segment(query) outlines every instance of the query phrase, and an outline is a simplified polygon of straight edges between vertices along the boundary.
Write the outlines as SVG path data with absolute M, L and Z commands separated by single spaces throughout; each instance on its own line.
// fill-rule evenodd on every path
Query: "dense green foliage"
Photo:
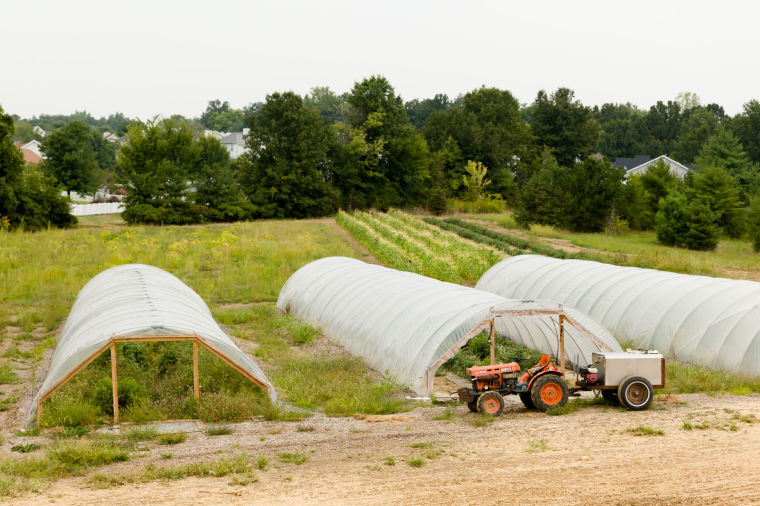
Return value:
M 269 94 L 265 103 L 256 114 L 249 118 L 250 133 L 247 138 L 248 153 L 242 163 L 243 172 L 242 179 L 243 186 L 252 203 L 254 216 L 268 218 L 305 218 L 332 214 L 337 208 L 339 194 L 331 183 L 333 177 L 328 158 L 329 130 L 323 123 L 316 111 L 306 108 L 301 97 L 291 92 Z
M 684 194 L 674 191 L 660 201 L 659 208 L 655 219 L 657 236 L 658 240 L 666 245 L 680 246 L 698 250 L 712 250 L 717 246 L 719 231 L 715 223 L 715 216 L 707 204 L 699 201 L 689 202 Z
M 55 180 L 40 173 L 36 168 L 25 166 L 21 152 L 16 148 L 12 140 L 14 129 L 14 120 L 0 108 L 0 230 L 17 228 L 31 230 L 38 230 L 49 226 L 64 227 L 75 224 L 77 219 L 69 214 L 69 203 L 67 198 L 61 196 L 58 184 Z
M 60 182 L 69 193 L 74 191 L 80 194 L 93 194 L 98 186 L 97 173 L 99 169 L 95 144 L 98 134 L 83 122 L 77 121 L 72 121 L 62 128 L 55 130 L 44 139 L 41 145 L 42 152 L 47 156 L 44 163 L 46 170 Z

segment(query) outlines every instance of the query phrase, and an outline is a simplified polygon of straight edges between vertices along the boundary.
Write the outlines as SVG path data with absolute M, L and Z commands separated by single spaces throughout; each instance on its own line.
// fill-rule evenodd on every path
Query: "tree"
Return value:
M 740 142 L 729 130 L 721 128 L 705 142 L 696 159 L 698 166 L 702 168 L 711 167 L 721 168 L 738 181 L 742 191 L 742 200 L 746 202 L 748 195 L 756 193 L 760 186 L 758 166 L 749 159 Z
M 301 97 L 291 92 L 270 94 L 259 111 L 248 119 L 250 131 L 247 141 L 249 152 L 243 159 L 243 184 L 252 204 L 254 217 L 271 218 L 304 218 L 322 216 L 333 213 L 337 209 L 339 194 L 331 184 L 333 176 L 328 157 L 328 151 L 330 138 L 328 126 L 324 124 L 317 111 L 306 108 Z
M 653 198 L 651 194 L 647 192 L 643 184 L 641 175 L 632 175 L 621 188 L 615 203 L 615 208 L 621 218 L 626 220 L 631 228 L 637 230 L 648 230 L 654 228 L 654 218 L 657 211 L 657 205 L 652 203 Z
M 127 134 L 127 143 L 123 145 L 118 154 L 119 165 L 127 194 L 125 201 L 125 210 L 122 215 L 125 221 L 132 223 L 151 223 L 184 224 L 197 222 L 201 220 L 199 209 L 188 201 L 190 176 L 199 164 L 200 151 L 198 145 L 193 140 L 193 134 L 186 124 L 172 119 L 165 119 L 160 121 L 135 122 L 131 125 Z
M 418 129 L 424 125 L 431 113 L 435 111 L 445 111 L 452 107 L 453 103 L 446 94 L 437 94 L 432 98 L 422 100 L 416 99 L 406 102 L 405 107 L 407 114 L 412 125 Z
M 340 121 L 346 121 L 345 114 L 346 110 L 344 106 L 347 102 L 347 94 L 338 95 L 327 87 L 313 87 L 310 94 L 304 96 L 304 104 L 307 108 L 316 110 L 325 122 L 331 124 Z
M 227 149 L 223 147 L 218 139 L 211 137 L 201 137 L 197 142 L 199 146 L 199 158 L 197 168 L 192 171 L 190 176 L 194 183 L 195 191 L 193 198 L 194 203 L 198 205 L 205 221 L 237 221 L 249 218 L 253 212 L 252 206 L 244 194 L 237 178 L 238 170 L 232 166 Z
M 375 169 L 364 174 L 371 177 L 371 193 L 365 194 L 364 198 L 369 205 L 382 209 L 394 206 L 424 203 L 429 192 L 429 154 L 426 142 L 409 123 L 402 101 L 388 81 L 383 76 L 373 76 L 355 84 L 348 96 L 348 102 L 352 108 L 349 114 L 351 127 L 362 132 L 366 145 L 374 147 L 360 160 L 364 167 Z M 365 185 L 370 182 L 363 178 Z
M 640 148 L 640 152 L 654 156 L 673 153 L 672 152 L 681 129 L 682 113 L 681 108 L 678 102 L 670 101 L 666 103 L 659 101 L 651 107 L 643 120 L 642 127 L 644 134 Z
M 556 226 L 563 226 L 566 222 L 566 191 L 568 187 L 568 176 L 566 171 L 560 167 L 555 158 L 550 154 L 543 158 L 525 184 L 521 187 L 519 203 L 515 212 L 515 217 L 518 224 L 525 227 L 531 224 L 540 224 Z
M 533 133 L 536 137 L 538 144 L 550 147 L 561 166 L 572 166 L 576 160 L 582 159 L 598 150 L 601 130 L 599 125 L 593 117 L 591 109 L 585 106 L 579 101 L 574 99 L 574 92 L 567 88 L 558 88 L 550 97 L 542 90 L 538 92 L 530 121 Z
M 618 157 L 630 157 L 636 155 L 642 140 L 641 124 L 645 113 L 630 103 L 624 104 L 617 104 L 605 103 L 600 108 L 595 107 L 593 113 L 602 130 L 599 144 L 601 153 L 610 159 L 614 159 Z
M 485 187 L 491 184 L 490 180 L 486 178 L 487 168 L 480 162 L 476 162 L 469 160 L 465 167 L 466 176 L 463 176 L 463 184 L 465 188 L 465 195 L 467 199 L 472 201 L 484 199 L 486 195 Z
M 760 252 L 760 194 L 751 199 L 748 216 L 748 229 L 750 237 L 753 242 L 753 247 L 756 252 Z
M 93 194 L 98 188 L 98 166 L 93 129 L 81 121 L 71 121 L 64 127 L 54 131 L 45 138 L 41 145 L 41 149 L 46 156 L 45 169 L 61 183 L 69 194 L 74 191 L 80 194 Z
M 597 232 L 603 229 L 611 213 L 613 204 L 620 189 L 623 176 L 622 170 L 614 166 L 606 159 L 588 158 L 573 165 L 568 173 L 566 193 L 563 197 L 567 207 L 565 214 L 566 225 L 572 230 L 577 231 Z
M 451 138 L 455 141 L 465 160 L 480 161 L 489 168 L 489 176 L 492 181 L 491 190 L 509 198 L 515 193 L 513 174 L 524 160 L 532 159 L 535 155 L 533 141 L 528 127 L 522 123 L 519 103 L 508 91 L 483 87 L 466 94 L 462 99 L 462 106 L 455 105 L 448 109 L 435 111 L 430 114 L 422 132 L 432 150 L 441 151 Z M 461 164 L 456 168 L 457 174 L 451 174 L 447 179 L 456 181 L 461 180 Z
M 712 250 L 717 246 L 719 230 L 715 223 L 715 216 L 706 204 L 697 200 L 689 202 L 684 194 L 678 191 L 673 191 L 660 201 L 656 219 L 656 232 L 658 241 L 666 245 L 675 246 L 683 246 L 690 249 L 705 250 Z
M 700 150 L 709 137 L 713 135 L 720 126 L 719 120 L 714 113 L 705 108 L 697 106 L 687 110 L 684 116 L 678 137 L 674 144 L 671 156 L 676 159 L 684 163 L 693 163 Z
M 731 122 L 730 127 L 732 131 L 741 142 L 742 146 L 752 161 L 756 163 L 760 163 L 760 101 L 756 100 L 752 100 L 744 104 L 742 113 L 736 116 Z
M 54 179 L 45 176 L 35 169 L 25 167 L 22 154 L 13 143 L 14 121 L 10 115 L 4 113 L 0 106 L 0 228 L 23 228 L 29 230 L 41 229 L 48 226 L 65 227 L 76 223 L 77 219 L 70 214 L 68 199 L 60 195 L 60 189 Z
M 739 187 L 735 179 L 723 169 L 712 167 L 705 167 L 695 174 L 689 173 L 686 183 L 687 187 L 686 194 L 691 202 L 698 201 L 708 206 L 714 215 L 714 221 L 726 234 L 733 238 L 738 238 L 742 236 L 744 231 L 744 207 L 741 202 Z
M 222 102 L 217 99 L 209 102 L 207 107 L 200 119 L 202 125 L 207 129 L 223 132 L 241 132 L 245 124 L 245 113 L 241 110 L 231 108 L 228 101 Z

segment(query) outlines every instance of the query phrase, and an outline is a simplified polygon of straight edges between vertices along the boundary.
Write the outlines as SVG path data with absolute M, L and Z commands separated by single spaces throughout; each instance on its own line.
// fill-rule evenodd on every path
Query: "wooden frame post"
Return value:
M 490 361 L 491 365 L 495 365 L 495 330 L 494 319 L 490 319 Z
M 563 374 L 565 373 L 565 334 L 564 323 L 565 317 L 564 313 L 559 315 L 560 337 L 559 358 L 560 364 L 560 368 Z
M 198 346 L 198 342 L 194 340 L 193 343 L 193 384 L 194 398 L 197 406 L 199 403 L 199 373 Z
M 114 425 L 118 425 L 119 423 L 118 389 L 117 373 L 116 362 L 116 347 L 114 341 L 111 344 L 111 361 L 112 383 L 113 408 L 114 416 Z

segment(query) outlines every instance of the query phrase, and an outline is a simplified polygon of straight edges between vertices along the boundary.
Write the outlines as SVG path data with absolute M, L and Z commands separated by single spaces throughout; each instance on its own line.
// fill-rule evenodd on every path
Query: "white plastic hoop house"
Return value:
M 655 270 L 617 266 L 584 260 L 562 260 L 533 255 L 522 255 L 507 259 L 495 265 L 481 277 L 476 287 L 507 297 L 539 297 L 574 306 L 596 320 L 621 340 L 630 341 L 643 348 L 656 349 L 679 360 L 715 368 L 760 375 L 760 283 L 748 281 L 679 274 Z
M 79 293 L 59 337 L 46 378 L 35 397 L 27 419 L 28 424 L 33 423 L 41 402 L 52 394 L 91 361 L 117 342 L 164 341 L 185 340 L 200 344 L 267 391 L 270 399 L 276 401 L 275 390 L 257 365 L 244 353 L 235 344 L 216 323 L 208 307 L 199 295 L 173 275 L 157 267 L 135 264 L 128 264 L 115 267 L 102 272 L 89 281 Z M 195 390 L 197 395 L 197 380 Z
M 388 375 L 422 395 L 428 395 L 432 390 L 434 373 L 447 359 L 494 320 L 498 332 L 512 340 L 543 352 L 556 355 L 558 351 L 559 316 L 564 314 L 569 325 L 565 325 L 566 356 L 569 361 L 589 360 L 592 352 L 601 350 L 620 351 L 620 347 L 609 332 L 575 309 L 550 302 L 534 300 L 511 300 L 486 292 L 343 257 L 329 257 L 309 263 L 294 273 L 283 286 L 277 304 L 278 308 L 321 328 L 327 337 L 363 359 L 372 367 Z

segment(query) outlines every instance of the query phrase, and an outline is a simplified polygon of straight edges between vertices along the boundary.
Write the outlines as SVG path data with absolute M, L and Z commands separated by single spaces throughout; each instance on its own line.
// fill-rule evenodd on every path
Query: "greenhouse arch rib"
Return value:
M 558 350 L 558 318 L 563 314 L 571 325 L 566 328 L 567 337 L 566 358 L 573 363 L 578 356 L 588 362 L 592 352 L 603 350 L 619 351 L 620 347 L 609 332 L 573 308 L 542 300 L 512 300 L 479 290 L 341 257 L 329 257 L 309 263 L 294 273 L 283 286 L 278 299 L 277 307 L 322 329 L 325 336 L 366 361 L 369 366 L 388 375 L 422 395 L 430 394 L 434 372 L 464 344 L 493 320 L 499 333 L 521 344 L 537 344 L 540 351 L 557 355 Z M 504 323 L 506 319 L 519 320 L 523 325 L 510 327 Z

